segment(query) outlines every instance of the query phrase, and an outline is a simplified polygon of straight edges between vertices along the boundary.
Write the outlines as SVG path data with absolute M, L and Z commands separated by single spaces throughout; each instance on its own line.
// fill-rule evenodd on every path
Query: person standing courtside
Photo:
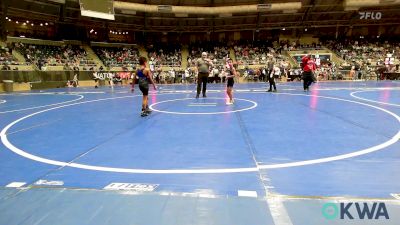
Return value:
M 268 75 L 267 73 L 269 85 L 269 90 L 266 92 L 272 92 L 272 87 L 274 88 L 274 92 L 276 92 L 276 87 L 274 75 L 275 75 L 274 66 L 275 68 L 274 64 L 273 59 L 270 59 L 268 62 Z
M 203 56 L 196 61 L 196 66 L 198 74 L 197 91 L 196 99 L 197 98 L 199 98 L 200 93 L 201 89 L 201 85 L 203 85 L 202 90 L 203 97 L 206 97 L 206 90 L 207 82 L 209 74 L 210 68 L 214 67 L 213 66 L 212 60 L 208 58 L 206 52 L 203 52 L 202 55 Z
M 310 55 L 307 55 L 302 58 L 303 76 L 304 83 L 303 84 L 304 91 L 309 91 L 309 86 L 313 83 L 315 79 L 313 74 L 316 68 L 316 65 L 313 59 Z
M 229 99 L 226 104 L 228 105 L 232 105 L 234 103 L 233 94 L 234 79 L 237 74 L 235 69 L 232 63 L 232 60 L 228 58 L 226 61 L 227 61 L 226 65 L 227 75 L 227 94 L 229 98 Z

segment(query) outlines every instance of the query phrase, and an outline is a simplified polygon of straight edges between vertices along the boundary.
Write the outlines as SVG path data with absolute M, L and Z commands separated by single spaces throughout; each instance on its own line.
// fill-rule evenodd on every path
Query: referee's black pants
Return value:
M 198 74 L 197 91 L 197 96 L 199 96 L 201 91 L 202 91 L 203 96 L 206 96 L 206 92 L 207 82 L 209 74 L 210 73 L 203 73 L 199 72 Z M 202 85 L 202 89 L 201 87 Z
M 275 90 L 276 90 L 276 86 L 274 77 L 268 76 L 268 80 L 269 84 L 270 88 L 269 86 L 269 91 L 272 91 L 272 86 L 274 89 Z
M 303 72 L 303 86 L 304 90 L 308 90 L 310 85 L 314 82 L 314 78 L 312 72 Z

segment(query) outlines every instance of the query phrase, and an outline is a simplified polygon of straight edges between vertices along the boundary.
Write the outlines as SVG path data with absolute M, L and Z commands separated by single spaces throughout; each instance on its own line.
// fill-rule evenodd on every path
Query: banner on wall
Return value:
M 113 79 L 119 81 L 117 80 L 126 79 L 130 79 L 131 77 L 131 73 L 129 72 L 94 72 L 93 75 L 93 79 L 96 80 L 100 80 Z

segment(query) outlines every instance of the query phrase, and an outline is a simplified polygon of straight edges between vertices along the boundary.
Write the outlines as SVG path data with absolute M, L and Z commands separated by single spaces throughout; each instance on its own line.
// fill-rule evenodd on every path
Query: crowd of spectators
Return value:
M 318 50 L 323 48 L 323 46 L 319 43 L 306 44 L 302 44 L 298 41 L 281 40 L 279 43 L 278 51 L 280 52 L 283 51 L 295 51 L 314 50 Z
M 17 60 L 12 54 L 12 49 L 8 47 L 1 47 L 0 50 L 0 64 L 1 70 L 11 70 L 11 65 L 20 65 L 20 64 Z M 17 67 L 14 68 L 17 69 Z
M 139 51 L 137 48 L 133 47 L 92 47 L 95 52 L 106 67 L 134 67 L 138 64 L 139 56 Z
M 367 75 L 373 74 L 375 77 L 381 75 L 385 72 L 400 72 L 399 70 L 400 44 L 399 42 L 395 43 L 386 41 L 379 41 L 375 40 L 373 41 L 366 39 L 361 39 L 357 40 L 329 40 L 324 43 L 325 46 L 333 51 L 345 61 L 339 68 L 349 70 L 349 76 L 355 79 L 359 79 Z
M 152 71 L 159 75 L 160 80 L 168 80 L 169 76 L 173 80 L 179 80 L 173 77 L 181 77 L 181 80 L 189 80 L 185 78 L 193 78 L 193 72 L 190 68 L 196 66 L 196 60 L 200 57 L 202 52 L 207 52 L 209 57 L 213 61 L 214 67 L 209 70 L 212 77 L 221 77 L 224 71 L 225 60 L 230 57 L 230 50 L 235 54 L 235 65 L 245 69 L 240 73 L 249 79 L 264 80 L 263 70 L 270 64 L 274 64 L 276 75 L 288 77 L 292 75 L 299 75 L 295 68 L 291 68 L 288 58 L 283 54 L 287 51 L 303 51 L 319 49 L 323 46 L 335 52 L 346 62 L 336 66 L 332 61 L 320 65 L 315 72 L 316 76 L 323 79 L 335 78 L 336 71 L 344 71 L 344 76 L 359 77 L 363 74 L 373 73 L 379 70 L 385 72 L 399 72 L 400 43 L 362 40 L 347 40 L 341 41 L 337 40 L 325 41 L 322 45 L 318 44 L 304 45 L 295 42 L 283 41 L 274 43 L 266 41 L 224 43 L 210 42 L 193 43 L 189 47 L 188 68 L 176 71 L 162 71 L 161 67 L 182 67 L 182 48 L 180 44 L 154 44 L 146 46 L 149 60 L 150 67 L 153 67 Z M 47 66 L 63 66 L 64 70 L 94 70 L 95 64 L 94 60 L 90 59 L 87 53 L 82 46 L 72 45 L 66 45 L 62 46 L 14 43 L 0 49 L 0 65 L 2 70 L 10 70 L 12 65 L 19 65 L 23 64 L 13 57 L 12 50 L 17 50 L 26 58 L 26 62 L 37 65 L 39 69 L 45 70 Z M 91 47 L 103 62 L 106 67 L 136 68 L 139 57 L 139 50 L 134 47 Z M 259 65 L 259 69 L 251 69 L 254 65 Z
M 348 40 L 338 41 L 336 40 L 326 41 L 325 46 L 333 51 L 346 61 L 349 62 L 356 62 L 360 64 L 375 65 L 395 64 L 395 61 L 386 61 L 391 58 L 399 59 L 400 55 L 400 43 L 378 42 L 370 42 L 364 39 L 365 40 Z M 392 57 L 388 57 L 389 54 Z
M 149 63 L 157 67 L 164 66 L 169 66 L 180 67 L 182 62 L 182 58 L 181 45 L 177 44 L 152 44 L 147 46 L 148 57 L 149 59 Z
M 190 45 L 189 48 L 188 64 L 190 66 L 195 66 L 196 62 L 197 59 L 201 57 L 201 53 L 203 52 L 207 52 L 210 59 L 212 59 L 215 66 L 221 66 L 225 64 L 225 59 L 229 57 L 229 47 L 226 43 L 208 42 L 198 42 L 200 43 L 195 43 Z
M 75 68 L 75 70 L 81 66 L 86 67 L 91 67 L 95 66 L 94 61 L 89 59 L 87 52 L 81 46 L 69 45 L 56 46 L 50 45 L 38 45 L 34 44 L 14 43 L 14 47 L 25 57 L 27 62 L 33 64 L 37 65 L 39 69 L 44 70 L 49 66 L 64 66 L 64 69 L 71 69 Z
M 272 44 L 271 44 L 267 42 L 255 42 L 251 43 L 244 43 L 234 44 L 233 48 L 237 62 L 240 65 L 253 65 L 266 64 L 268 60 L 268 58 L 280 58 L 280 53 L 273 48 Z

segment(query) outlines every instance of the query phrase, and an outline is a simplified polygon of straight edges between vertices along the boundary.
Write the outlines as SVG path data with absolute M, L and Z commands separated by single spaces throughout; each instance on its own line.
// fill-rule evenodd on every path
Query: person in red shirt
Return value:
M 302 58 L 303 80 L 304 82 L 303 85 L 304 91 L 308 91 L 309 90 L 309 86 L 314 82 L 314 76 L 313 74 L 316 68 L 316 65 L 314 59 L 309 55 L 307 55 Z
M 301 68 L 304 72 L 304 67 L 305 67 L 308 61 L 311 57 L 311 55 L 306 55 L 302 57 L 301 62 L 302 60 L 301 66 Z

